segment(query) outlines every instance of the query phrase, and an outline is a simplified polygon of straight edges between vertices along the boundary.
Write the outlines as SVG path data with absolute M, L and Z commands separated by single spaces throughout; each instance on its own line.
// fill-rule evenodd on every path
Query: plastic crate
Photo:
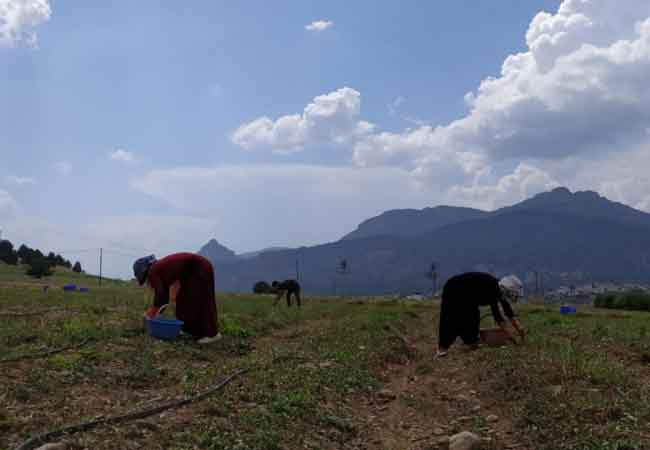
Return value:
M 578 311 L 577 310 L 575 306 L 568 306 L 564 305 L 560 307 L 560 313 L 563 314 L 574 314 Z

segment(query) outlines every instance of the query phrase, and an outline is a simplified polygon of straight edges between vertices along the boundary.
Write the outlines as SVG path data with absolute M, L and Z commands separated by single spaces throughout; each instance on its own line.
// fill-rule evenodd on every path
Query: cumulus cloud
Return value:
M 127 163 L 131 163 L 135 161 L 135 157 L 133 153 L 122 149 L 118 149 L 109 153 L 109 160 Z
M 527 35 L 528 51 L 510 56 L 504 61 L 500 77 L 484 79 L 476 91 L 465 96 L 470 109 L 466 116 L 447 125 L 434 128 L 422 127 L 400 133 L 369 136 L 355 148 L 355 160 L 363 164 L 377 164 L 393 160 L 396 154 L 401 154 L 416 167 L 437 161 L 433 156 L 442 152 L 471 152 L 497 161 L 512 158 L 562 158 L 575 153 L 589 157 L 597 153 L 615 151 L 621 146 L 632 145 L 647 139 L 647 131 L 650 120 L 650 92 L 647 88 L 647 75 L 650 69 L 650 3 L 643 1 L 613 2 L 606 0 L 564 0 L 556 14 L 540 13 L 531 22 Z M 426 148 L 420 148 L 423 140 L 427 141 Z M 430 157 L 417 158 L 425 153 Z
M 72 166 L 69 162 L 63 161 L 61 161 L 54 164 L 54 169 L 61 175 L 65 176 L 69 175 L 72 171 Z
M 139 191 L 166 202 L 190 215 L 216 218 L 217 235 L 229 239 L 240 251 L 253 250 L 271 245 L 315 244 L 337 239 L 352 230 L 362 221 L 387 209 L 410 207 L 419 208 L 430 205 L 435 195 L 433 188 L 418 186 L 406 171 L 398 168 L 363 169 L 351 167 L 325 167 L 310 165 L 274 165 L 201 167 L 182 167 L 165 170 L 154 170 L 133 182 L 133 186 Z
M 0 46 L 4 46 L 13 47 L 23 43 L 28 46 L 35 47 L 38 41 L 36 32 L 32 30 L 39 25 L 49 20 L 51 16 L 51 8 L 48 0 L 0 0 Z
M 245 149 L 265 148 L 281 153 L 301 151 L 308 144 L 328 143 L 343 144 L 368 133 L 374 129 L 374 125 L 364 121 L 359 120 L 360 113 L 361 97 L 360 93 L 352 88 L 345 87 L 324 95 L 317 96 L 306 106 L 301 114 L 286 115 L 274 120 L 267 117 L 261 117 L 251 122 L 242 125 L 230 136 L 233 142 Z
M 36 180 L 34 178 L 28 177 L 9 176 L 5 177 L 5 179 L 6 184 L 19 185 L 27 185 L 36 184 Z
M 622 180 L 613 179 L 608 173 L 623 173 L 615 168 L 625 164 L 622 160 L 636 154 L 631 150 L 650 146 L 650 92 L 647 75 L 650 71 L 650 2 L 643 0 L 616 2 L 608 0 L 564 0 L 555 13 L 541 12 L 532 19 L 526 34 L 527 51 L 507 56 L 497 77 L 486 77 L 476 89 L 465 96 L 468 112 L 457 120 L 437 126 L 421 124 L 398 132 L 383 131 L 360 118 L 360 93 L 348 87 L 317 98 L 301 114 L 287 115 L 275 120 L 263 117 L 242 126 L 233 135 L 233 141 L 245 148 L 269 148 L 275 151 L 300 151 L 308 145 L 345 143 L 352 151 L 351 160 L 358 168 L 398 167 L 408 172 L 424 185 L 444 186 L 443 191 L 449 198 L 478 205 L 501 206 L 544 187 L 560 184 L 615 194 L 622 200 L 643 208 L 648 208 L 650 189 L 639 172 Z M 320 109 L 321 103 L 338 106 L 321 115 L 313 115 L 311 109 Z M 398 96 L 389 106 L 389 112 L 396 115 L 404 99 Z M 582 167 L 592 167 L 597 175 L 590 176 Z M 643 195 L 633 193 L 642 189 Z
M 335 24 L 331 21 L 327 20 L 317 20 L 305 26 L 304 28 L 309 31 L 316 32 L 321 32 L 333 26 Z
M 452 186 L 447 193 L 447 198 L 452 202 L 488 210 L 493 210 L 499 207 L 516 203 L 524 200 L 536 194 L 550 190 L 561 185 L 558 181 L 554 180 L 550 174 L 536 167 L 521 162 L 512 173 L 502 176 L 494 184 L 477 182 L 470 186 Z
M 650 92 L 646 75 L 650 72 L 650 2 L 638 0 L 615 2 L 604 0 L 564 0 L 555 14 L 540 12 L 531 22 L 526 37 L 528 51 L 509 56 L 503 64 L 500 76 L 484 78 L 477 90 L 464 97 L 470 111 L 463 117 L 442 126 L 421 126 L 394 133 L 377 131 L 358 138 L 353 145 L 353 162 L 362 167 L 397 165 L 407 168 L 415 175 L 430 179 L 445 176 L 456 177 L 458 198 L 483 204 L 493 204 L 513 198 L 503 194 L 505 187 L 526 172 L 524 168 L 547 166 L 549 181 L 561 179 L 567 184 L 576 183 L 571 176 L 562 177 L 561 166 L 573 166 L 573 177 L 590 160 L 606 161 L 610 167 L 621 163 L 621 157 L 627 150 L 650 143 Z M 517 173 L 501 173 L 502 180 L 479 188 L 481 178 L 487 173 L 493 174 L 508 161 L 523 164 Z M 604 186 L 601 181 L 591 180 L 593 189 Z M 491 196 L 495 201 L 478 200 Z M 605 178 L 606 170 L 599 173 Z M 634 204 L 646 205 L 643 201 Z

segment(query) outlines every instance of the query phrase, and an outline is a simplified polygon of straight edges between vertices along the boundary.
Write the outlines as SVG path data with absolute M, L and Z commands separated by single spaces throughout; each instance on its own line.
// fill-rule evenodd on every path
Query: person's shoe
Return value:
M 218 334 L 212 337 L 204 337 L 198 340 L 198 344 L 202 344 L 203 345 L 212 343 L 222 339 L 222 336 L 219 332 Z

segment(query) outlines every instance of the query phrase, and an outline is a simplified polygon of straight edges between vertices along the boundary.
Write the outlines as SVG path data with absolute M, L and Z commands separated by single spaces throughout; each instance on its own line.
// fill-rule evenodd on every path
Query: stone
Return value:
M 487 415 L 486 421 L 489 423 L 493 423 L 499 421 L 499 417 L 495 415 L 489 415 L 488 417 Z
M 479 450 L 481 446 L 482 441 L 479 437 L 472 433 L 467 431 L 462 432 L 454 435 L 450 437 L 449 444 L 449 450 Z
M 378 391 L 377 395 L 381 398 L 387 400 L 392 400 L 396 399 L 397 395 L 393 392 L 387 389 L 383 389 L 379 391 Z
M 62 443 L 49 443 L 37 448 L 36 450 L 64 450 L 67 448 L 66 444 Z
M 444 430 L 441 428 L 436 428 L 433 430 L 433 434 L 437 436 L 440 436 L 445 434 L 445 430 Z

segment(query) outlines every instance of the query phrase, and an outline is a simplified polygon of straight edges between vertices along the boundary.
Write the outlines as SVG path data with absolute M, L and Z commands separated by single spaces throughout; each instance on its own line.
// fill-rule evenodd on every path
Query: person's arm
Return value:
M 510 304 L 506 299 L 502 299 L 501 304 L 504 310 L 506 316 L 509 320 L 512 325 L 517 331 L 522 338 L 526 336 L 527 332 L 516 317 L 516 315 L 513 310 Z
M 514 337 L 508 328 L 499 308 L 498 303 L 499 302 L 495 302 L 490 304 L 492 315 L 495 321 L 499 327 L 508 337 L 512 342 L 517 343 Z
M 169 289 L 167 289 L 162 281 L 158 275 L 154 272 L 149 274 L 148 281 L 149 284 L 154 291 L 154 307 L 159 308 L 169 303 Z

